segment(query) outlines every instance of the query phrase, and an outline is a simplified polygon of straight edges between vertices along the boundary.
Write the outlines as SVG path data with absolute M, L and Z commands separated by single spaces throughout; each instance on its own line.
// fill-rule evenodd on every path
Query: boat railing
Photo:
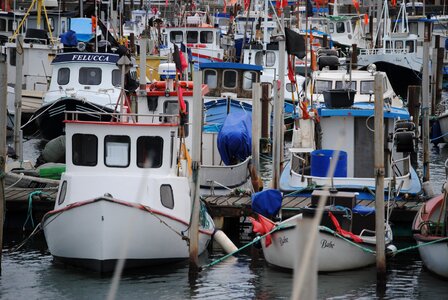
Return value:
M 410 53 L 407 49 L 401 48 L 403 49 L 389 48 L 375 48 L 373 49 L 360 49 L 360 55 L 373 55 L 392 54 L 406 54 Z
M 395 160 L 392 159 L 391 164 L 391 169 L 395 177 L 406 177 L 410 176 L 411 163 L 410 156 L 409 154 L 408 156 Z
M 130 113 L 126 112 L 122 113 L 118 112 L 95 112 L 73 111 L 65 111 L 65 121 L 83 121 L 83 116 L 96 117 L 101 122 L 133 123 L 146 124 L 162 124 L 169 125 L 169 124 L 177 126 L 180 122 L 180 116 L 177 114 L 164 114 L 160 113 L 150 114 L 146 114 Z

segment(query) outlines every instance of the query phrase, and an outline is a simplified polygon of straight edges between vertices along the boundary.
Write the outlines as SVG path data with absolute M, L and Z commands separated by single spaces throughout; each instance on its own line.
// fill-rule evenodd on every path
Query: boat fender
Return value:
M 58 137 L 49 141 L 45 146 L 41 153 L 41 154 L 37 160 L 36 165 L 40 165 L 41 164 L 50 162 L 59 163 L 64 163 L 65 161 L 65 135 L 62 135 Z
M 399 152 L 414 152 L 415 150 L 415 143 L 414 145 L 415 136 L 414 132 L 405 131 L 403 132 L 399 132 L 395 133 L 396 151 Z
M 395 256 L 395 254 L 396 254 L 398 250 L 396 246 L 391 244 L 386 247 L 386 255 L 387 255 L 391 257 Z
M 424 192 L 427 197 L 431 198 L 435 196 L 432 186 L 431 182 L 429 181 L 425 181 L 424 183 L 423 181 L 422 187 Z
M 214 240 L 221 246 L 224 251 L 228 254 L 232 253 L 238 250 L 238 249 L 234 244 L 227 236 L 223 231 L 219 230 L 215 230 L 214 234 L 213 235 Z

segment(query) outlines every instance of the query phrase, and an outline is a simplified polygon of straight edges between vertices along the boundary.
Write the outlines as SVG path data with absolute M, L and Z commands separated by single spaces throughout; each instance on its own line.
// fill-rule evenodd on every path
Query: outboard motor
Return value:
M 396 147 L 396 152 L 415 152 L 415 141 L 416 137 L 415 132 L 415 125 L 413 122 L 405 120 L 400 120 L 395 123 L 394 134 L 394 140 Z

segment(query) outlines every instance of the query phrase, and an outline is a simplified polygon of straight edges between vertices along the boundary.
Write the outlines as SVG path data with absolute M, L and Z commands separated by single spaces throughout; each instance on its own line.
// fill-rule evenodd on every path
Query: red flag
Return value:
M 175 43 L 174 45 L 173 60 L 176 66 L 176 69 L 180 72 L 178 73 L 182 73 L 188 65 L 182 52 L 178 50 L 180 49 L 179 48 Z
M 396 0 L 391 0 L 391 3 L 394 8 L 396 5 Z
M 263 235 L 271 231 L 274 227 L 275 226 L 273 222 L 266 218 L 260 215 L 258 215 L 258 220 L 254 219 L 255 218 L 249 217 L 249 218 L 253 225 L 253 232 L 258 233 L 261 235 Z M 265 244 L 267 248 L 272 242 L 271 236 L 267 235 L 265 238 Z
M 165 7 L 169 6 L 168 5 L 168 0 L 165 0 Z
M 244 9 L 247 11 L 249 8 L 250 4 L 250 0 L 244 0 Z
M 183 97 L 183 91 L 180 85 L 179 83 L 177 88 L 178 90 L 178 95 L 179 109 L 181 114 L 186 114 L 186 104 Z
M 354 234 L 353 233 L 342 229 L 338 221 L 334 215 L 329 210 L 329 215 L 332 221 L 336 228 L 336 232 L 340 234 L 345 237 L 351 238 L 354 241 L 358 243 L 360 243 L 364 241 L 358 236 Z
M 352 0 L 354 6 L 357 12 L 359 13 L 360 6 L 358 1 L 356 0 Z
M 293 66 L 292 64 L 292 60 L 290 56 L 288 56 L 288 77 L 291 83 L 294 84 L 296 83 L 295 75 L 295 71 Z
M 223 7 L 224 5 L 223 9 L 223 13 L 226 13 L 226 9 L 227 5 L 226 0 L 224 0 L 224 4 Z
M 181 64 L 181 69 L 182 73 L 188 66 L 188 63 L 185 58 L 184 54 L 181 50 L 179 53 Z
M 368 14 L 364 14 L 364 23 L 366 26 L 369 22 L 369 19 Z

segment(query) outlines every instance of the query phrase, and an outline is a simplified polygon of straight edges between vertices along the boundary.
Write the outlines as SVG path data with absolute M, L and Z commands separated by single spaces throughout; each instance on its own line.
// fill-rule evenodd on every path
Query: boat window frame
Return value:
M 98 67 L 81 67 L 80 69 L 79 67 L 78 78 L 78 83 L 82 85 L 86 85 L 93 86 L 101 85 L 102 81 L 102 69 Z M 90 71 L 97 71 L 99 72 L 95 77 L 89 76 L 85 79 L 83 74 L 87 74 L 85 76 L 89 75 L 88 73 L 92 72 Z M 94 78 L 92 79 L 97 79 L 98 76 L 100 80 L 90 81 L 89 79 Z
M 275 66 L 276 62 L 276 55 L 274 51 L 267 50 L 269 51 L 266 51 L 265 59 L 265 63 L 266 67 L 271 67 Z M 273 60 L 271 63 L 271 59 L 273 58 Z
M 63 67 L 58 69 L 57 80 L 58 85 L 60 85 L 60 86 L 69 84 L 70 80 L 70 68 L 67 67 Z M 65 74 L 60 74 L 65 71 L 65 72 L 69 72 Z M 66 76 L 67 77 L 65 77 L 62 76 Z M 64 79 L 64 81 L 61 80 Z
M 216 89 L 218 86 L 218 73 L 216 70 L 210 69 L 205 69 L 203 72 L 203 78 L 204 84 L 207 84 L 208 88 L 211 89 Z M 211 85 L 209 82 L 208 78 L 213 74 L 210 73 L 214 73 L 215 79 L 214 85 Z M 208 74 L 209 73 L 211 74 Z
M 114 87 L 121 87 L 121 70 L 119 69 L 113 69 L 111 73 L 111 82 Z M 117 80 L 118 78 L 118 82 L 114 82 Z M 118 73 L 118 77 L 117 75 Z
M 214 38 L 213 31 L 209 30 L 205 31 L 201 31 L 199 35 L 199 42 L 205 44 L 213 44 Z
M 131 153 L 131 138 L 127 135 L 105 135 L 103 142 L 104 147 L 103 158 L 104 166 L 112 168 L 125 168 L 129 167 L 130 163 Z M 111 155 L 109 157 L 108 153 L 112 150 L 123 151 L 123 145 L 127 145 L 126 153 L 127 151 L 126 160 L 121 160 L 125 163 L 118 162 L 114 162 L 108 161 L 108 157 L 110 160 L 119 156 Z M 118 158 L 123 159 L 126 157 L 120 157 Z M 117 144 L 114 146 L 111 144 Z M 108 148 L 109 144 L 111 147 Z M 107 140 L 110 139 L 110 141 Z
M 414 53 L 415 51 L 415 42 L 413 40 L 409 40 L 405 42 L 405 48 L 407 51 L 407 53 Z
M 360 86 L 359 93 L 363 95 L 367 95 L 374 94 L 375 83 L 374 80 L 361 80 L 360 82 Z M 368 84 L 371 88 L 367 90 L 366 91 L 365 85 Z
M 173 190 L 171 185 L 169 184 L 162 184 L 160 187 L 160 198 L 161 204 L 165 207 L 169 209 L 174 209 L 175 204 L 174 199 Z M 167 189 L 165 191 L 165 188 L 169 188 Z M 166 197 L 168 196 L 169 198 Z
M 335 29 L 336 27 L 336 33 L 345 33 L 346 31 L 345 27 L 345 22 L 343 21 L 337 21 L 336 24 Z
M 7 31 L 8 25 L 8 22 L 6 18 L 0 18 L 0 31 L 8 32 Z
M 316 79 L 313 85 L 313 93 L 316 94 L 320 94 L 324 91 L 325 91 L 329 90 L 333 88 L 333 82 L 332 80 L 328 80 Z M 329 83 L 329 88 L 327 89 L 321 89 L 321 87 L 320 86 L 318 90 L 317 88 L 319 85 L 317 84 L 322 82 L 323 84 L 324 82 Z
M 197 44 L 199 39 L 199 35 L 198 31 L 192 30 L 187 30 L 186 33 L 186 42 L 189 44 Z M 194 35 L 196 35 L 195 39 L 194 36 Z
M 257 72 L 248 70 L 243 72 L 242 85 L 243 90 L 251 91 L 253 86 L 253 83 L 258 82 L 258 76 Z M 246 77 L 246 73 L 247 75 L 248 73 L 252 74 L 251 78 Z M 250 83 L 250 87 L 246 87 L 247 82 L 248 83 Z M 255 74 L 255 79 L 254 77 Z
M 349 83 L 347 79 L 347 81 L 346 81 L 339 80 L 335 81 L 335 89 L 344 89 L 348 87 L 346 85 Z M 356 80 L 352 80 L 349 87 L 348 88 L 353 90 L 357 90 L 357 82 Z
M 66 197 L 67 187 L 67 182 L 68 181 L 64 180 L 61 185 L 61 186 L 58 197 L 58 202 L 57 200 L 58 205 L 60 205 L 64 203 Z
M 177 117 L 179 110 L 179 104 L 178 100 L 165 100 L 163 103 L 163 114 L 168 115 L 176 115 Z M 185 119 L 184 132 L 184 136 L 187 137 L 189 136 L 189 120 L 190 114 L 188 113 L 189 111 L 189 102 L 185 100 L 187 114 L 184 115 Z M 166 123 L 174 123 L 178 121 L 176 120 L 171 120 L 171 117 L 163 117 L 163 122 Z M 169 104 L 170 104 L 174 105 L 172 106 L 176 112 L 172 111 L 167 112 L 167 108 Z M 179 132 L 178 130 L 178 134 L 179 136 Z
M 78 166 L 89 167 L 93 167 L 97 166 L 98 162 L 98 137 L 93 134 L 80 133 L 76 133 L 72 135 L 72 161 L 73 165 Z M 93 146 L 88 144 L 89 140 L 88 139 L 82 140 L 75 140 L 79 137 L 86 138 L 94 138 L 94 142 Z M 94 160 L 90 160 L 91 157 L 88 155 L 83 155 L 87 153 L 91 155 L 95 155 Z M 94 152 L 92 149 L 90 148 L 94 148 Z M 82 151 L 75 151 L 80 150 Z
M 138 168 L 145 169 L 150 169 L 159 168 L 163 166 L 163 159 L 164 159 L 163 155 L 164 141 L 162 137 L 158 136 L 138 136 L 136 143 L 136 164 Z M 153 153 L 152 158 L 157 158 L 151 160 L 149 165 L 149 162 L 148 158 L 150 157 L 149 153 Z M 146 149 L 146 151 L 142 150 Z
M 222 80 L 222 84 L 223 88 L 230 89 L 236 89 L 238 86 L 238 72 L 235 70 L 225 70 L 223 71 Z M 231 86 L 226 84 L 226 74 L 231 74 L 231 73 L 235 74 L 234 86 Z
M 183 31 L 179 30 L 174 30 L 169 32 L 169 39 L 171 43 L 179 43 L 183 42 L 184 38 L 184 34 Z M 177 40 L 177 37 L 181 36 L 181 41 Z

